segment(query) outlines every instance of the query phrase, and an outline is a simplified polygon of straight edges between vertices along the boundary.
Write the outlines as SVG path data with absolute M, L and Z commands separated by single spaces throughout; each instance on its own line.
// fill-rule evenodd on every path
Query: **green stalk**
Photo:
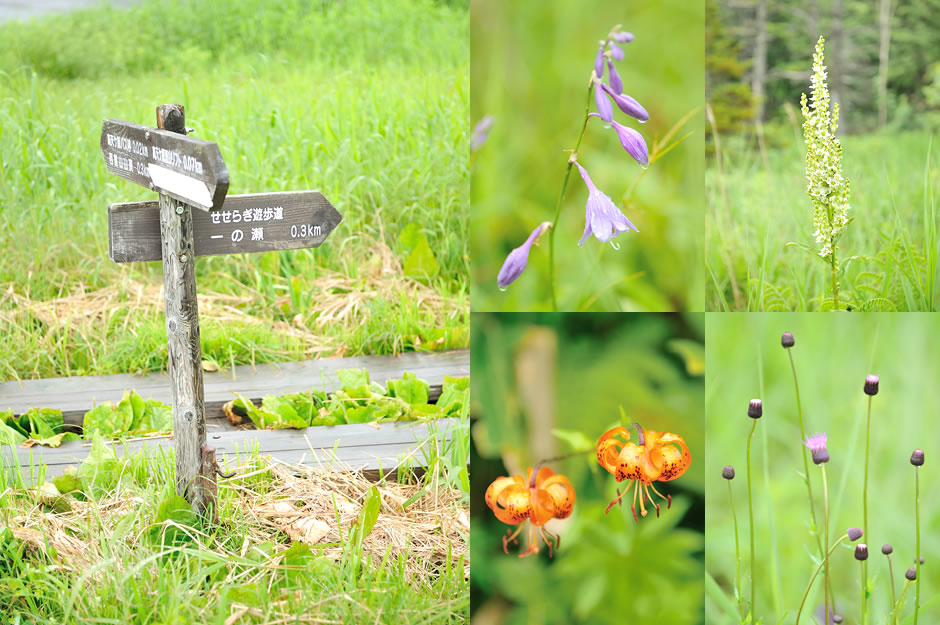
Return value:
M 556 291 L 554 263 L 554 244 L 555 232 L 557 229 L 562 203 L 570 177 L 571 172 L 574 164 L 569 160 L 562 186 L 556 205 L 552 223 L 552 227 L 549 232 L 549 263 L 550 283 L 552 303 L 552 311 L 558 312 Z M 587 94 L 587 99 L 584 118 L 581 131 L 574 149 L 574 153 L 577 153 L 586 130 L 589 120 L 591 96 L 594 88 L 594 83 L 592 79 Z
M 921 577 L 920 570 L 920 549 L 919 516 L 919 467 L 915 465 L 915 518 L 916 540 L 916 561 L 915 559 L 916 573 L 915 604 L 914 619 L 914 625 L 917 625 L 918 619 L 919 609 L 920 581 Z
M 869 395 L 866 432 L 865 459 L 863 489 L 863 533 L 867 540 L 872 539 L 869 533 L 868 516 L 868 484 L 869 462 L 870 435 L 871 417 L 872 395 Z M 861 625 L 864 625 L 866 616 L 868 578 L 867 573 L 867 560 L 862 562 L 862 604 Z
M 901 595 L 898 600 L 894 607 L 893 616 L 893 623 L 897 625 L 898 621 L 899 612 L 904 602 L 906 595 L 911 584 L 910 579 L 906 583 Z M 915 611 L 915 619 L 916 617 L 916 609 Z
M 821 470 L 824 495 L 824 508 L 825 514 L 824 525 L 824 538 L 825 544 L 828 544 L 829 518 L 828 491 L 825 468 L 825 462 L 819 465 Z M 827 551 L 824 560 L 824 571 L 825 581 L 824 585 L 825 595 L 825 624 L 831 623 L 829 609 L 829 589 L 830 579 L 829 556 Z
M 834 247 L 831 257 L 832 290 L 833 294 L 833 310 L 839 310 L 838 293 L 837 267 L 835 255 L 835 250 Z
M 751 441 L 758 421 L 755 418 L 747 442 L 747 470 L 748 492 L 748 500 L 750 527 L 750 552 L 751 586 L 751 622 L 756 622 L 755 583 L 755 542 L 752 489 L 751 462 Z
M 807 598 L 813 584 L 820 571 L 823 567 L 824 561 L 820 561 L 804 592 L 796 618 L 795 625 L 799 624 L 800 617 Z M 831 547 L 828 553 L 831 555 L 834 551 L 842 542 L 848 538 L 848 534 L 845 534 L 836 541 Z
M 734 529 L 736 553 L 736 596 L 739 608 L 742 609 L 742 593 L 741 582 L 740 559 L 740 553 L 738 527 L 735 508 L 734 509 L 733 498 L 730 480 L 726 480 L 728 484 L 729 496 L 729 502 L 732 510 Z M 743 621 L 745 615 L 743 609 L 741 616 Z
M 897 598 L 895 592 L 893 569 L 891 561 L 890 554 L 885 554 L 888 559 L 889 569 L 889 576 L 891 585 L 892 597 L 892 605 L 897 605 Z

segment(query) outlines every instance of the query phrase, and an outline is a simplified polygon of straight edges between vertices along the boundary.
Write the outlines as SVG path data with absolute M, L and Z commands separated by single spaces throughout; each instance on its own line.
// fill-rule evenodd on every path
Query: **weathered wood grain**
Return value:
M 100 145 L 107 169 L 114 174 L 150 189 L 164 192 L 179 200 L 195 205 L 204 210 L 221 210 L 229 185 L 229 175 L 217 144 L 212 142 L 157 128 L 153 128 L 121 120 L 108 119 L 103 122 Z M 197 185 L 204 185 L 206 197 L 202 199 L 172 184 L 155 189 L 152 166 L 192 180 Z
M 227 196 L 224 209 L 210 213 L 199 211 L 193 212 L 193 233 L 195 256 L 201 256 L 274 251 L 318 247 L 341 222 L 342 216 L 319 190 L 235 195 Z M 159 217 L 158 202 L 113 203 L 109 208 L 109 255 L 116 262 L 152 261 L 161 260 Z
M 364 356 L 250 366 L 236 366 L 231 371 L 204 373 L 204 394 L 207 419 L 219 422 L 219 427 L 228 427 L 220 408 L 237 393 L 257 401 L 266 394 L 278 395 L 314 389 L 332 392 L 341 387 L 335 371 L 351 368 L 366 368 L 373 381 L 383 384 L 390 379 L 400 378 L 404 371 L 410 371 L 430 383 L 432 400 L 437 398 L 445 376 L 470 376 L 470 360 L 469 349 L 448 352 L 406 353 L 395 356 Z M 85 412 L 106 401 L 118 402 L 125 391 L 136 389 L 145 399 L 154 398 L 169 404 L 172 400 L 166 373 L 154 373 L 143 376 L 126 375 L 83 376 L 35 380 L 0 382 L 0 410 L 12 410 L 17 416 L 36 406 L 61 410 L 68 424 L 79 425 Z
M 165 313 L 168 349 L 168 372 L 170 381 L 176 461 L 177 494 L 186 498 L 198 513 L 204 514 L 206 510 L 215 508 L 215 501 L 210 498 L 215 488 L 207 488 L 199 477 L 203 461 L 202 450 L 206 442 L 206 427 L 204 406 L 201 349 L 194 261 L 192 207 L 161 192 L 159 196 L 160 230 L 162 249 Z M 162 124 L 168 110 L 182 117 L 182 107 L 163 104 L 158 110 L 158 123 Z
M 460 426 L 460 419 L 441 419 L 429 422 L 405 422 L 381 424 L 363 424 L 308 428 L 301 430 L 248 430 L 221 432 L 209 435 L 209 444 L 215 449 L 216 459 L 220 466 L 233 466 L 255 449 L 262 455 L 273 457 L 285 463 L 353 471 L 394 470 L 402 461 L 406 466 L 422 467 L 424 459 L 423 448 L 434 440 L 445 441 L 450 439 L 455 428 Z M 91 443 L 86 441 L 68 441 L 58 448 L 36 447 L 28 449 L 0 446 L 0 458 L 7 470 L 21 471 L 28 479 L 31 466 L 45 465 L 47 478 L 61 475 L 69 465 L 78 466 L 89 453 Z M 119 457 L 160 449 L 168 451 L 174 443 L 168 436 L 109 444 Z

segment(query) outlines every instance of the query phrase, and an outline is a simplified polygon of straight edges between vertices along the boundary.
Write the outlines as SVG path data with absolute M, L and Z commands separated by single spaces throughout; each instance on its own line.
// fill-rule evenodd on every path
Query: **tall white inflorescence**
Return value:
M 844 231 L 849 221 L 847 214 L 849 209 L 849 180 L 842 175 L 841 162 L 841 145 L 835 134 L 838 124 L 839 106 L 835 103 L 834 110 L 830 115 L 830 97 L 826 81 L 827 75 L 824 63 L 824 40 L 821 36 L 817 43 L 813 59 L 813 75 L 811 81 L 810 109 L 805 92 L 801 98 L 802 113 L 804 118 L 803 129 L 806 148 L 805 170 L 808 183 L 806 191 L 813 203 L 816 242 L 820 245 L 819 255 L 826 259 L 832 261 L 837 241 Z

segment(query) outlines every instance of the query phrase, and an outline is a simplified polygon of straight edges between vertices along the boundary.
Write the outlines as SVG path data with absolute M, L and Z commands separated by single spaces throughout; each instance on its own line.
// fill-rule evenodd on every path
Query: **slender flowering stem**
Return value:
M 888 560 L 889 570 L 889 577 L 891 586 L 892 596 L 892 605 L 896 605 L 897 601 L 895 590 L 893 570 L 890 554 L 885 554 Z
M 905 598 L 909 588 L 912 583 L 910 580 L 907 580 L 905 584 L 904 588 L 900 596 L 894 606 L 892 622 L 897 625 L 900 610 L 904 603 Z M 915 611 L 915 618 L 916 616 L 916 609 Z
M 751 604 L 750 608 L 753 622 L 755 621 L 755 540 L 752 489 L 751 462 L 751 442 L 757 423 L 757 419 L 753 419 L 752 429 L 748 437 L 747 444 L 747 467 L 748 499 L 750 530 L 750 562 L 751 584 Z
M 745 616 L 742 601 L 741 575 L 740 566 L 740 553 L 738 527 L 731 486 L 731 481 L 727 479 L 729 494 L 729 502 L 732 512 L 734 528 L 736 553 L 736 596 L 739 607 L 742 611 L 742 620 Z
M 800 617 L 807 598 L 813 584 L 819 573 L 822 569 L 825 561 L 820 561 L 820 563 L 817 567 L 808 584 L 801 601 L 796 618 L 795 625 L 799 624 Z M 828 552 L 831 555 L 839 545 L 840 545 L 848 538 L 848 534 L 841 537 L 833 544 Z
M 558 309 L 555 280 L 554 261 L 554 240 L 556 227 L 549 232 L 549 263 L 550 283 L 552 303 L 552 311 L 557 311 Z M 563 201 L 573 165 L 573 161 L 569 159 L 565 175 L 559 196 L 556 205 L 552 223 L 557 226 Z M 579 148 L 587 128 L 590 117 L 590 107 L 594 86 L 594 81 L 592 80 L 589 85 L 585 110 L 585 114 L 581 130 L 575 146 L 574 150 L 575 154 Z
M 918 623 L 920 584 L 921 575 L 920 572 L 920 543 L 919 520 L 919 466 L 915 466 L 915 517 L 916 547 L 915 561 L 916 571 L 915 605 L 914 616 L 914 625 Z
M 822 477 L 824 500 L 824 538 L 825 544 L 828 544 L 829 538 L 828 534 L 829 528 L 829 519 L 828 490 L 826 476 L 825 465 L 823 462 L 820 466 Z M 824 584 L 825 598 L 825 624 L 830 624 L 829 599 L 829 587 L 830 579 L 829 556 L 828 551 L 824 558 L 824 572 L 825 580 Z

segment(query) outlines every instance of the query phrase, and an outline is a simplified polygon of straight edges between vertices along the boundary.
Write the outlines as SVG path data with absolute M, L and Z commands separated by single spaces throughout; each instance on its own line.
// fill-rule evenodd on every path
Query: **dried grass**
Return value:
M 220 508 L 232 504 L 237 512 L 222 524 L 240 522 L 239 532 L 246 536 L 237 552 L 215 547 L 219 556 L 243 556 L 254 545 L 277 542 L 279 554 L 288 548 L 288 542 L 328 545 L 319 551 L 335 561 L 342 558 L 342 542 L 348 539 L 351 525 L 355 522 L 369 489 L 376 484 L 382 500 L 378 521 L 363 542 L 363 549 L 377 565 L 388 551 L 390 559 L 404 556 L 409 579 L 418 584 L 436 576 L 449 551 L 453 565 L 464 555 L 465 576 L 469 578 L 469 515 L 467 507 L 460 504 L 458 494 L 445 488 L 422 495 L 405 510 L 401 505 L 420 491 L 423 486 L 392 483 L 375 484 L 361 474 L 332 471 L 302 466 L 286 465 L 274 459 L 257 457 L 237 467 L 237 476 L 219 482 Z M 155 508 L 139 496 L 130 493 L 94 502 L 70 501 L 71 510 L 62 513 L 50 512 L 40 503 L 5 513 L 5 523 L 27 546 L 27 554 L 48 556 L 55 549 L 55 563 L 78 573 L 103 560 L 102 545 L 115 549 L 114 540 L 121 540 L 129 550 L 146 544 L 149 519 L 138 520 L 135 533 L 115 535 L 118 523 L 127 515 Z M 183 528 L 201 543 L 204 535 L 194 528 Z M 260 493 L 247 486 L 263 481 L 264 487 Z M 272 558 L 271 565 L 279 564 L 279 558 Z

